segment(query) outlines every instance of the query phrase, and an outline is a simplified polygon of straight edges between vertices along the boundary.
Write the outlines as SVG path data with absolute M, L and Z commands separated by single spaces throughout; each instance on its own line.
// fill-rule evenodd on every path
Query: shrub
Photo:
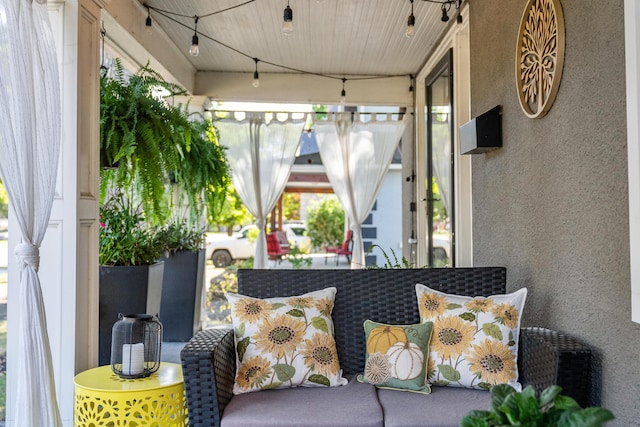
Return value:
M 345 214 L 336 196 L 332 196 L 324 199 L 318 204 L 311 206 L 308 211 L 308 217 L 307 222 L 308 234 L 312 241 L 312 245 L 316 247 L 329 246 L 338 246 L 342 244 L 344 237 Z

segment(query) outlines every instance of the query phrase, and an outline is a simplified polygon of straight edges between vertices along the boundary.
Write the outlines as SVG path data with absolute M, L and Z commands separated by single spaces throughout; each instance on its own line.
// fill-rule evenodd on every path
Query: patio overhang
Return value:
M 403 0 L 332 0 L 299 2 L 291 6 L 294 10 L 294 33 L 288 36 L 281 34 L 283 2 L 272 0 L 242 2 L 227 0 L 150 0 L 146 1 L 112 0 L 103 13 L 107 52 L 122 59 L 133 71 L 148 62 L 169 80 L 179 83 L 192 95 L 206 96 L 213 101 L 225 101 L 339 104 L 344 78 L 348 105 L 392 105 L 406 107 L 415 105 L 413 79 L 425 64 L 447 30 L 456 24 L 456 2 L 449 2 L 450 20 L 444 24 L 441 20 L 441 4 L 418 0 L 413 4 L 416 21 L 414 35 L 410 38 L 405 37 L 407 17 L 411 11 L 410 2 Z M 200 55 L 191 57 L 187 52 L 194 29 L 194 17 L 199 17 L 197 26 L 200 42 Z M 260 87 L 252 87 L 253 71 L 259 71 Z M 153 21 L 150 35 L 146 30 L 145 21 L 149 14 Z

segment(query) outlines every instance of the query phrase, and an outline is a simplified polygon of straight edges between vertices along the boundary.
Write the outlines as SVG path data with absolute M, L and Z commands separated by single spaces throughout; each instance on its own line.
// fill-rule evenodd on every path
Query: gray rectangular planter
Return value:
M 193 337 L 194 333 L 200 329 L 202 296 L 205 266 L 205 250 L 203 249 L 197 252 L 187 251 L 180 251 L 161 258 L 164 262 L 164 271 L 162 293 L 162 300 L 160 308 L 160 320 L 163 325 L 163 331 L 164 341 L 171 342 L 187 342 Z
M 119 320 L 118 314 L 158 314 L 160 310 L 163 280 L 164 262 L 159 262 L 152 265 L 138 266 L 100 266 L 99 289 L 99 365 L 105 365 L 110 364 L 111 340 L 111 332 L 114 323 Z

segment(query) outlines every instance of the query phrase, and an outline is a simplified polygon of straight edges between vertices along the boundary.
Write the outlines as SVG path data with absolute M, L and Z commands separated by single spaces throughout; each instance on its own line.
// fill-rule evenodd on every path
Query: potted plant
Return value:
M 164 269 L 161 304 L 160 309 L 160 318 L 163 323 L 163 333 L 165 341 L 176 342 L 187 342 L 200 327 L 201 316 L 202 294 L 204 279 L 205 263 L 204 232 L 201 228 L 189 224 L 187 220 L 173 219 L 158 230 L 157 239 L 163 253 L 161 259 L 164 263 Z
M 138 208 L 146 223 L 162 228 L 175 208 L 187 206 L 190 223 L 198 223 L 206 211 L 207 218 L 213 218 L 221 209 L 230 180 L 224 150 L 218 143 L 216 130 L 211 120 L 199 115 L 188 115 L 185 106 L 168 101 L 174 96 L 187 94 L 183 88 L 167 81 L 158 73 L 146 65 L 132 75 L 125 71 L 120 61 L 116 58 L 110 71 L 100 75 L 100 160 L 101 164 L 100 183 L 100 196 L 102 204 L 110 192 L 120 189 L 140 201 Z M 136 251 L 140 249 L 138 242 L 124 238 L 119 242 L 112 242 L 120 253 L 125 253 L 128 247 L 135 246 Z M 156 256 L 154 260 L 159 259 L 162 252 L 177 253 L 178 249 L 169 249 L 166 244 L 158 243 L 154 234 Z M 197 277 L 205 266 L 203 261 L 193 266 L 193 273 Z M 165 327 L 165 338 L 171 338 L 172 327 L 168 323 Z M 174 273 L 168 271 L 169 281 L 173 282 Z M 101 251 L 106 251 L 106 247 L 101 240 Z M 129 278 L 122 281 L 122 286 L 127 286 Z M 164 231 L 172 233 L 177 230 L 172 229 Z M 158 313 L 164 311 L 158 306 Z M 196 320 L 189 320 L 190 326 Z M 165 233 L 163 240 L 168 238 Z
M 522 392 L 518 392 L 511 386 L 504 384 L 491 387 L 492 404 L 489 410 L 475 410 L 466 415 L 461 422 L 462 427 L 518 426 L 541 427 L 598 427 L 613 419 L 613 415 L 609 410 L 599 407 L 582 408 L 573 398 L 561 395 L 561 387 L 554 385 L 547 388 L 537 398 L 534 388 L 530 386 L 526 387 Z
M 110 363 L 111 328 L 118 319 L 118 314 L 159 313 L 162 288 L 164 263 L 159 260 L 163 248 L 158 243 L 155 229 L 146 223 L 140 204 L 136 204 L 122 192 L 117 192 L 107 199 L 100 208 L 99 249 L 99 365 Z

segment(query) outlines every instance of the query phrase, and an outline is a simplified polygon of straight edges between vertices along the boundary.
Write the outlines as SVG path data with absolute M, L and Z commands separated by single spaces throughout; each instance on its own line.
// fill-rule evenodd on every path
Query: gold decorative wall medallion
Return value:
M 561 5 L 559 0 L 529 0 L 522 16 L 516 49 L 516 78 L 518 95 L 522 109 L 529 118 L 541 118 L 549 111 L 553 104 L 561 81 L 564 58 L 565 44 L 565 38 L 564 19 Z

